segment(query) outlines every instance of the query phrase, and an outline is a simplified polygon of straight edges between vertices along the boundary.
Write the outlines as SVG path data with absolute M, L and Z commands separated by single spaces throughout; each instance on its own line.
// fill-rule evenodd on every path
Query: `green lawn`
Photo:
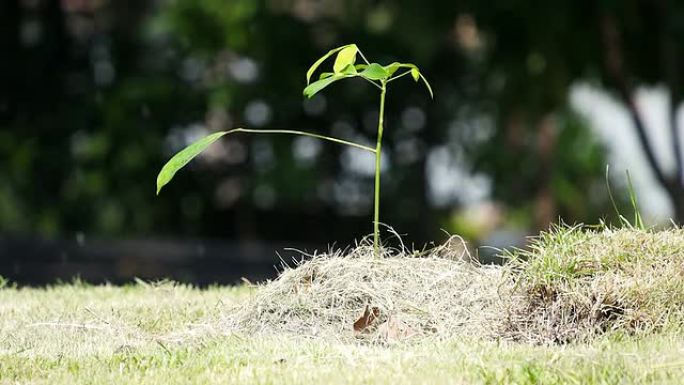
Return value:
M 0 384 L 104 384 L 108 383 L 153 384 L 432 384 L 444 383 L 455 384 L 556 384 L 680 384 L 684 375 L 684 337 L 672 335 L 660 335 L 638 340 L 601 340 L 590 345 L 540 347 L 518 344 L 457 340 L 376 346 L 284 336 L 235 335 L 222 326 L 222 317 L 243 298 L 250 295 L 250 289 L 225 287 L 202 290 L 167 283 L 158 285 L 137 285 L 125 287 L 66 285 L 45 289 L 0 289 Z

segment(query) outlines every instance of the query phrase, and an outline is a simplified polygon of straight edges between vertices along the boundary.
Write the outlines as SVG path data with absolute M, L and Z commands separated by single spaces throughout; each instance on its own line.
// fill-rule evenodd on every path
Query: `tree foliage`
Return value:
M 335 84 L 328 97 L 319 95 L 302 104 L 297 93 L 305 84 L 309 59 L 347 41 L 358 41 L 381 63 L 391 63 L 397 58 L 411 58 L 431 78 L 436 101 L 429 104 L 421 90 L 399 83 L 386 112 L 385 207 L 393 207 L 384 220 L 422 241 L 436 237 L 443 217 L 462 202 L 457 196 L 442 207 L 433 206 L 426 181 L 426 161 L 436 149 L 446 148 L 465 174 L 482 175 L 490 179 L 494 198 L 524 211 L 529 223 L 542 224 L 560 214 L 568 221 L 592 221 L 608 211 L 606 200 L 587 195 L 603 182 L 604 162 L 600 146 L 591 138 L 587 125 L 567 104 L 568 88 L 576 81 L 596 81 L 613 91 L 630 107 L 631 91 L 639 84 L 667 83 L 675 106 L 681 101 L 680 57 L 683 26 L 680 4 L 634 0 L 619 2 L 562 1 L 553 3 L 449 1 L 362 2 L 355 0 L 311 2 L 257 2 L 250 0 L 183 0 L 154 2 L 26 2 L 10 0 L 0 4 L 3 58 L 0 62 L 0 230 L 56 234 L 83 231 L 110 235 L 166 233 L 345 241 L 357 234 L 372 206 L 372 176 L 342 148 L 291 138 L 236 137 L 189 165 L 196 171 L 178 178 L 182 185 L 157 200 L 148 183 L 168 156 L 201 135 L 238 126 L 262 128 L 274 125 L 344 137 L 367 143 L 372 142 L 375 95 L 362 89 L 370 84 Z M 372 78 L 396 70 L 396 66 L 358 68 L 343 59 L 336 67 L 350 67 Z M 663 177 L 661 183 L 677 187 L 679 178 Z M 278 225 L 286 216 L 303 228 Z M 318 225 L 322 217 L 334 219 L 328 229 Z

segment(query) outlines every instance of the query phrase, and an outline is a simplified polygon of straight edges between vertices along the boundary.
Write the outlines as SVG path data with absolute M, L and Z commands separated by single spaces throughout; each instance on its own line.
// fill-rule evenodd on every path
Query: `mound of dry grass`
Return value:
M 564 343 L 589 341 L 603 334 L 613 332 L 632 334 L 655 332 L 668 328 L 684 328 L 684 230 L 655 231 L 566 228 L 559 228 L 533 239 L 527 249 L 508 253 L 509 263 L 504 266 L 482 266 L 470 259 L 462 246 L 453 242 L 418 256 L 412 253 L 385 250 L 382 258 L 374 258 L 372 247 L 362 246 L 345 255 L 340 252 L 314 257 L 284 271 L 278 279 L 259 286 L 250 299 L 229 317 L 232 328 L 248 333 L 283 333 L 346 340 L 388 341 L 427 338 L 506 339 L 529 343 Z
M 610 332 L 633 334 L 657 332 L 667 328 L 681 328 L 684 323 L 684 231 L 680 229 L 653 231 L 629 229 L 589 231 L 578 228 L 560 228 L 541 235 L 532 242 L 528 250 L 513 253 L 511 262 L 507 267 L 507 273 L 515 283 L 507 298 L 502 336 L 525 342 L 560 343 L 589 341 L 598 336 Z
M 250 301 L 230 319 L 236 328 L 249 332 L 286 333 L 346 340 L 359 339 L 378 341 L 389 341 L 430 336 L 454 336 L 487 337 L 493 332 L 487 325 L 497 318 L 498 286 L 501 281 L 501 268 L 480 266 L 466 258 L 462 247 L 440 247 L 421 257 L 385 250 L 382 258 L 374 258 L 372 247 L 362 246 L 343 256 L 339 253 L 317 256 L 283 272 L 278 279 L 260 286 Z

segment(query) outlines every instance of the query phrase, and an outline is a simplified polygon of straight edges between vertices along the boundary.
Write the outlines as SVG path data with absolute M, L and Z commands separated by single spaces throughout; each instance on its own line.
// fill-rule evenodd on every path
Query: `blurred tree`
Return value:
M 614 90 L 628 110 L 647 161 L 657 181 L 667 193 L 673 205 L 675 218 L 680 222 L 684 221 L 684 167 L 682 159 L 681 132 L 677 117 L 677 111 L 681 104 L 683 96 L 682 58 L 684 47 L 681 43 L 684 38 L 684 3 L 666 0 L 648 1 L 632 1 L 620 3 L 607 2 L 598 9 L 596 20 L 602 64 L 601 71 L 605 84 Z M 649 138 L 643 117 L 635 101 L 634 90 L 644 84 L 656 84 L 665 86 L 669 98 L 668 117 L 672 149 L 675 161 L 675 169 L 668 173 L 661 164 Z
M 376 60 L 390 62 L 396 57 L 411 59 L 423 69 L 435 87 L 435 102 L 410 84 L 399 85 L 388 95 L 386 176 L 382 212 L 386 221 L 419 242 L 434 239 L 451 208 L 470 202 L 454 193 L 435 199 L 427 164 L 436 159 L 467 177 L 478 175 L 490 182 L 493 199 L 524 210 L 528 225 L 541 227 L 561 216 L 568 221 L 592 221 L 608 211 L 605 199 L 590 192 L 603 185 L 604 164 L 600 147 L 592 138 L 585 122 L 567 106 L 568 87 L 579 79 L 610 77 L 603 65 L 602 14 L 623 22 L 636 45 L 652 33 L 645 27 L 631 27 L 629 8 L 642 3 L 635 0 L 624 6 L 585 1 L 533 2 L 416 1 L 368 2 L 357 0 L 171 0 L 154 2 L 74 0 L 4 1 L 0 7 L 3 54 L 0 71 L 0 230 L 54 234 L 82 231 L 108 235 L 141 235 L 153 233 L 268 238 L 345 243 L 371 230 L 372 164 L 358 152 L 302 138 L 236 136 L 223 141 L 192 165 L 197 172 L 186 172 L 158 198 L 154 198 L 154 177 L 164 159 L 184 144 L 206 131 L 241 126 L 304 129 L 370 142 L 374 139 L 375 90 L 363 84 L 338 84 L 322 95 L 307 102 L 300 96 L 309 62 L 333 46 L 354 42 Z M 651 67 L 646 59 L 634 66 L 645 72 Z M 446 183 L 462 192 L 464 181 Z M 649 81 L 661 76 L 649 72 Z
M 428 240 L 438 230 L 432 226 L 415 226 L 418 218 L 438 224 L 427 190 L 426 161 L 433 150 L 450 140 L 453 151 L 470 155 L 458 159 L 461 167 L 485 170 L 494 183 L 494 196 L 508 204 L 531 207 L 532 223 L 542 228 L 562 214 L 567 220 L 595 220 L 598 213 L 603 213 L 608 199 L 590 199 L 579 205 L 577 199 L 602 184 L 603 164 L 600 147 L 590 139 L 588 128 L 566 105 L 568 87 L 579 75 L 579 69 L 565 64 L 563 50 L 551 44 L 553 37 L 533 38 L 559 21 L 547 18 L 550 12 L 559 20 L 564 15 L 549 6 L 541 10 L 523 6 L 516 11 L 532 13 L 525 24 L 511 18 L 501 21 L 510 14 L 493 6 L 476 9 L 465 3 L 448 7 L 426 7 L 414 1 L 405 1 L 391 5 L 387 3 L 286 1 L 265 3 L 248 15 L 249 36 L 239 42 L 230 32 L 243 28 L 235 25 L 236 12 L 229 12 L 231 21 L 219 16 L 226 5 L 208 0 L 199 2 L 177 1 L 162 13 L 167 36 L 172 36 L 188 55 L 207 55 L 222 58 L 243 55 L 261 66 L 258 79 L 241 87 L 234 80 L 222 88 L 213 82 L 207 91 L 229 96 L 230 102 L 217 98 L 234 125 L 251 124 L 244 118 L 253 99 L 278 91 L 267 103 L 277 125 L 328 130 L 347 128 L 341 134 L 372 140 L 374 127 L 366 123 L 376 111 L 366 110 L 375 94 L 344 86 L 313 102 L 321 106 L 319 111 L 305 104 L 303 109 L 281 95 L 295 95 L 303 84 L 302 76 L 312 58 L 331 47 L 358 40 L 369 55 L 392 61 L 393 55 L 415 58 L 435 82 L 438 96 L 434 106 L 414 91 L 400 92 L 401 98 L 389 104 L 397 107 L 388 113 L 390 139 L 396 146 L 389 152 L 387 206 L 401 210 L 386 209 L 385 219 L 405 229 L 410 223 L 413 235 Z M 316 177 L 309 174 L 306 186 L 285 183 L 277 187 L 279 204 L 295 199 L 294 207 L 302 207 L 318 200 L 357 212 L 369 211 L 371 191 L 370 174 L 350 175 L 350 161 L 336 148 L 326 146 L 320 157 L 337 169 L 327 184 L 332 187 L 333 202 L 327 194 L 318 197 L 307 193 L 316 190 Z M 221 26 L 223 32 L 187 28 L 198 13 L 209 19 L 203 25 Z M 293 175 L 292 164 L 278 163 L 264 181 L 275 181 L 275 175 Z M 211 53 L 202 42 L 219 40 L 209 36 L 224 36 Z M 476 22 L 479 17 L 497 28 L 481 29 Z M 552 51 L 553 57 L 545 57 L 546 51 L 534 51 L 535 44 Z M 501 117 L 489 127 L 485 117 L 493 115 Z M 446 202 L 448 208 L 460 202 L 457 197 Z M 283 151 L 277 159 L 287 159 L 290 155 Z M 253 164 L 249 174 L 261 174 Z M 529 29 L 523 33 L 509 33 L 520 28 Z M 563 140 L 563 146 L 556 148 L 557 140 Z M 246 142 L 266 140 L 245 138 Z M 514 40 L 515 45 L 508 45 L 506 39 Z M 289 142 L 280 138 L 271 143 Z
M 578 80 L 599 81 L 608 89 L 614 92 L 629 112 L 643 152 L 656 180 L 667 193 L 674 207 L 674 215 L 679 221 L 684 220 L 684 192 L 682 163 L 681 134 L 676 117 L 676 112 L 682 101 L 681 57 L 684 46 L 676 43 L 684 38 L 684 3 L 665 0 L 652 1 L 640 0 L 624 1 L 566 1 L 544 2 L 510 1 L 495 5 L 473 2 L 472 9 L 484 30 L 490 31 L 492 39 L 491 68 L 484 71 L 490 76 L 504 77 L 501 104 L 506 109 L 499 114 L 500 119 L 511 119 L 515 122 L 534 116 L 541 117 L 567 104 L 566 99 L 570 85 Z M 662 166 L 651 142 L 643 117 L 634 100 L 634 90 L 643 85 L 664 85 L 669 95 L 669 121 L 673 154 L 675 159 L 675 170 L 669 174 Z

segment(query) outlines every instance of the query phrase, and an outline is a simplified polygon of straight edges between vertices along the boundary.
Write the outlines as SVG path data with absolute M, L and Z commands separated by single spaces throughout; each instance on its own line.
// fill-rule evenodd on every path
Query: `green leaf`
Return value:
M 307 72 L 307 83 L 308 85 L 313 74 L 320 65 L 321 64 L 328 58 L 334 54 L 348 47 L 352 46 L 356 47 L 356 45 L 354 44 L 350 44 L 348 45 L 342 46 L 331 50 L 326 54 L 320 58 L 311 66 Z
M 400 67 L 401 69 L 401 63 L 397 62 L 394 62 L 384 67 L 387 72 L 388 72 L 389 76 L 392 76 Z
M 409 63 L 402 63 L 394 62 L 384 67 L 391 77 L 395 72 L 401 68 L 405 68 L 409 69 L 412 77 L 416 82 L 422 79 L 423 82 L 430 94 L 431 98 L 435 98 L 431 86 L 427 80 L 422 74 L 419 69 L 415 64 Z M 401 76 L 405 74 L 405 71 L 404 73 L 397 76 Z
M 413 68 L 417 68 L 414 64 L 408 63 L 404 63 L 394 62 L 384 67 L 388 72 L 390 76 L 394 75 L 395 72 L 401 68 L 407 68 L 411 69 Z
M 346 75 L 355 75 L 358 73 L 354 65 L 352 64 L 350 64 L 346 66 L 340 73 Z
M 334 73 L 330 72 L 324 72 L 320 74 L 319 79 L 324 79 L 330 77 L 334 75 Z
M 396 62 L 394 62 L 384 67 L 390 76 L 394 74 L 400 67 L 400 63 Z
M 418 69 L 417 68 L 413 68 L 409 71 L 411 71 L 411 75 L 414 80 L 415 81 L 417 82 L 418 81 L 420 77 L 420 73 Z
M 353 65 L 355 62 L 358 49 L 356 45 L 352 44 L 342 49 L 338 54 L 335 60 L 333 67 L 333 71 L 336 73 L 343 73 L 341 72 L 350 65 L 354 66 Z
M 389 75 L 388 71 L 382 66 L 376 63 L 370 63 L 366 69 L 362 71 L 359 75 L 364 77 L 370 80 L 375 80 L 388 79 Z
M 157 196 L 162 188 L 164 186 L 170 182 L 178 170 L 182 168 L 186 165 L 194 158 L 202 152 L 211 144 L 229 132 L 224 131 L 214 133 L 196 141 L 185 148 L 173 156 L 162 168 L 157 177 Z
M 354 75 L 335 74 L 331 76 L 324 79 L 321 79 L 308 85 L 303 91 L 304 96 L 308 98 L 312 97 L 317 93 L 329 85 L 339 80 L 344 78 L 353 76 Z

